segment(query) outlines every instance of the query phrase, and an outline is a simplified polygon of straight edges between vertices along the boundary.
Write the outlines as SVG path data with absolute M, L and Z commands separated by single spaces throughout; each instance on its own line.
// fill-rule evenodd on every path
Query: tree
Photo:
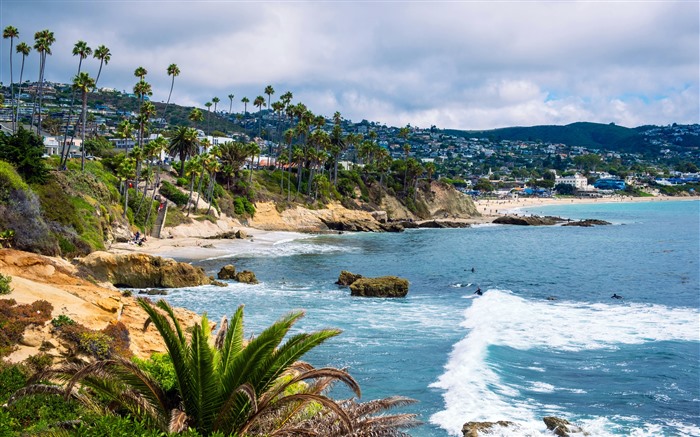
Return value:
M 11 97 L 12 105 L 15 105 L 14 89 L 13 72 L 13 50 L 14 38 L 17 38 L 19 36 L 19 32 L 17 28 L 13 26 L 7 26 L 3 31 L 3 39 L 10 39 L 9 63 L 10 69 L 10 85 Z M 16 130 L 16 121 L 14 115 L 15 111 L 13 109 L 11 118 L 12 120 L 12 132 L 14 133 Z
M 59 168 L 62 168 L 69 152 L 66 147 L 69 127 L 74 111 L 75 97 L 76 91 L 81 91 L 75 85 L 75 79 L 74 77 L 73 90 L 71 94 L 71 101 L 68 118 L 66 116 L 63 145 L 61 153 L 61 159 L 59 164 Z M 79 56 L 79 63 L 76 77 L 80 76 L 82 64 L 83 60 L 92 54 L 92 50 L 85 41 L 79 40 L 74 46 L 72 53 L 75 56 Z M 83 160 L 81 167 L 84 167 L 84 157 Z M 82 155 L 84 155 L 84 147 L 83 151 Z M 83 136 L 83 142 L 84 140 L 84 134 Z M 63 158 L 65 154 L 66 158 Z
M 244 112 L 243 116 L 244 118 L 244 130 L 247 124 L 247 105 L 250 101 L 247 97 L 243 97 L 241 100 L 242 103 L 244 103 Z
M 212 105 L 212 103 L 211 102 L 207 102 L 206 101 L 205 106 L 207 109 L 207 133 L 211 132 L 210 131 L 210 109 Z
M 554 187 L 558 194 L 565 195 L 571 195 L 575 194 L 576 190 L 576 189 L 573 185 L 569 184 L 559 183 L 554 186 Z
M 262 117 L 261 113 L 262 107 L 266 106 L 265 99 L 261 96 L 257 96 L 254 101 L 253 104 L 254 106 L 258 107 L 258 111 L 259 137 L 263 136 L 262 135 L 261 131 L 262 123 Z
M 260 154 L 260 148 L 257 143 L 253 142 L 251 142 L 247 144 L 248 157 L 249 156 L 251 160 L 250 169 L 250 174 L 249 185 L 253 186 L 252 185 L 253 165 L 255 156 L 256 156 Z
M 474 189 L 484 192 L 491 192 L 495 189 L 493 185 L 489 180 L 485 178 L 480 178 L 474 186 Z
M 193 108 L 188 116 L 188 118 L 193 124 L 196 128 L 198 122 L 202 122 L 204 118 L 201 110 L 197 108 Z
M 111 54 L 110 49 L 103 45 L 100 45 L 94 50 L 93 57 L 100 60 L 100 64 L 97 75 L 95 81 L 95 88 L 97 85 L 97 83 L 100 77 L 103 66 L 108 64 L 111 59 Z
M 434 163 L 432 162 L 428 162 L 424 165 L 427 175 L 428 181 L 432 181 L 432 176 L 434 173 L 436 169 L 436 167 Z
M 232 107 L 234 96 L 235 98 L 234 94 L 230 94 L 226 97 L 228 97 L 230 101 L 229 113 L 230 115 L 232 111 Z
M 246 144 L 239 142 L 227 142 L 219 146 L 219 157 L 224 168 L 227 169 L 230 173 L 227 180 L 227 189 L 230 189 L 230 180 L 231 176 L 238 178 L 240 177 L 240 170 L 247 158 L 249 152 Z
M 21 102 L 22 88 L 22 80 L 24 67 L 26 58 L 31 51 L 31 46 L 24 42 L 20 42 L 16 47 L 16 52 L 22 54 L 22 61 L 18 87 L 18 97 L 16 101 L 15 111 L 13 118 L 15 121 L 19 120 L 19 103 Z
M 192 128 L 182 126 L 177 128 L 176 129 L 171 138 L 169 149 L 169 153 L 173 156 L 178 155 L 181 162 L 180 176 L 183 176 L 185 171 L 185 163 L 187 157 L 196 155 L 198 152 L 199 141 L 197 137 L 197 131 Z
M 268 96 L 267 107 L 270 108 L 270 102 L 271 94 L 272 96 L 275 92 L 274 87 L 273 89 L 272 85 L 267 85 L 264 90 L 264 93 Z
M 168 65 L 167 72 L 168 76 L 172 77 L 171 81 L 171 85 L 168 97 L 163 113 L 162 118 L 166 119 L 165 118 L 169 105 L 174 85 L 175 77 L 179 76 L 180 70 L 177 64 L 172 64 Z
M 10 135 L 0 132 L 0 160 L 8 162 L 12 164 L 16 167 L 18 173 L 29 183 L 41 183 L 45 181 L 48 175 L 48 170 L 42 155 L 44 151 L 43 139 L 30 130 L 26 130 L 20 125 L 16 133 Z
M 82 98 L 82 110 L 81 155 L 81 171 L 84 171 L 85 163 L 85 138 L 87 114 L 87 94 L 94 88 L 95 80 L 90 77 L 87 73 L 83 72 L 75 76 L 73 83 L 73 89 L 81 92 Z
M 142 81 L 143 81 L 148 72 L 147 71 L 144 67 L 140 66 L 136 68 L 134 72 L 134 76 L 139 78 L 141 82 Z
M 34 49 L 40 54 L 39 71 L 39 77 L 38 84 L 39 82 L 38 99 L 38 113 L 37 134 L 41 134 L 40 133 L 42 106 L 44 83 L 44 76 L 47 56 L 52 54 L 51 51 L 51 47 L 55 40 L 54 34 L 47 29 L 36 32 L 34 37 L 35 41 Z M 33 122 L 33 116 L 32 118 L 32 124 Z
M 120 122 L 117 126 L 115 137 L 125 140 L 125 144 L 126 154 L 129 152 L 129 148 L 128 141 L 133 138 L 133 127 L 129 121 L 125 119 Z
M 217 106 L 220 101 L 221 100 L 217 97 L 213 97 L 215 98 L 212 98 L 212 102 L 214 105 L 214 110 L 215 116 L 217 111 Z

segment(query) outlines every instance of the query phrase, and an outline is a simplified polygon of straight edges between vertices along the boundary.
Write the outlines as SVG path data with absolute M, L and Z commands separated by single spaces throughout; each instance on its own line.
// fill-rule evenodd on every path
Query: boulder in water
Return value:
M 468 422 L 464 424 L 462 429 L 463 437 L 479 437 L 482 435 L 490 435 L 490 431 L 495 427 L 502 427 L 506 428 L 514 425 L 514 423 L 509 421 L 498 421 L 496 422 Z
M 236 275 L 236 271 L 235 266 L 229 264 L 222 267 L 218 273 L 217 278 L 220 279 L 226 280 L 227 279 L 235 279 Z
M 552 416 L 548 416 L 543 418 L 543 420 L 548 430 L 552 431 L 556 435 L 562 437 L 568 437 L 572 434 L 569 433 L 588 435 L 590 435 L 585 432 L 579 427 L 570 423 L 567 420 Z
M 254 273 L 251 271 L 243 270 L 245 271 L 238 272 L 236 275 L 235 280 L 239 282 L 250 284 L 256 284 L 259 282 L 256 277 Z
M 374 297 L 405 297 L 408 292 L 409 282 L 405 279 L 399 278 L 395 276 L 385 276 L 374 278 L 359 278 L 350 285 L 351 296 Z
M 340 273 L 338 280 L 337 279 L 336 284 L 343 286 L 348 286 L 350 285 L 357 280 L 363 277 L 362 276 L 362 275 L 352 273 L 348 271 L 344 270 Z

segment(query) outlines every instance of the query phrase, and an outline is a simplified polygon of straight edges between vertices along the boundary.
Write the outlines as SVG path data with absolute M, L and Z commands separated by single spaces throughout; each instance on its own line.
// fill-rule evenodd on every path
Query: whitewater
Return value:
M 700 436 L 700 202 L 659 202 L 653 203 L 577 205 L 530 211 L 573 218 L 599 218 L 614 224 L 590 228 L 486 226 L 463 229 L 412 230 L 399 234 L 350 234 L 313 236 L 283 241 L 263 251 L 194 262 L 213 275 L 227 262 L 255 272 L 261 283 L 255 286 L 233 283 L 225 288 L 209 286 L 173 290 L 167 297 L 173 304 L 209 314 L 212 319 L 231 314 L 239 304 L 245 305 L 246 330 L 253 335 L 290 310 L 305 309 L 306 316 L 297 327 L 298 331 L 338 327 L 344 332 L 307 356 L 312 365 L 347 368 L 362 386 L 364 400 L 397 395 L 412 397 L 420 402 L 401 411 L 416 413 L 425 425 L 408 431 L 412 436 L 460 436 L 464 422 L 510 420 L 516 425 L 495 430 L 495 436 L 549 436 L 541 417 L 552 415 L 565 418 L 595 436 Z M 396 275 L 410 279 L 410 291 L 406 299 L 372 299 L 351 297 L 348 290 L 333 284 L 342 269 L 367 276 Z M 484 291 L 483 297 L 473 294 L 478 287 Z M 616 293 L 624 299 L 610 299 Z

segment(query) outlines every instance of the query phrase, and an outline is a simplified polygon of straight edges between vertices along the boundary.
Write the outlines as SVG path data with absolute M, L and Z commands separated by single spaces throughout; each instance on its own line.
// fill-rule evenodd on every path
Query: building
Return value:
M 566 176 L 564 177 L 556 176 L 555 180 L 555 184 L 564 184 L 573 186 L 576 190 L 584 190 L 588 189 L 588 182 L 587 178 L 577 173 L 572 176 Z

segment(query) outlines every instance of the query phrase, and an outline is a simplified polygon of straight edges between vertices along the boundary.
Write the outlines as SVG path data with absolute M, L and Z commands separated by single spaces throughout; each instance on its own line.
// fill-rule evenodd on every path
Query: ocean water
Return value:
M 498 429 L 495 436 L 549 436 L 541 417 L 553 415 L 570 420 L 595 436 L 700 436 L 700 201 L 578 205 L 540 208 L 529 212 L 575 218 L 597 218 L 612 222 L 613 226 L 579 227 L 523 227 L 488 225 L 464 229 L 411 230 L 397 234 L 351 234 L 314 236 L 283 242 L 264 252 L 195 262 L 214 275 L 225 263 L 256 272 L 260 285 L 231 284 L 226 289 L 212 286 L 173 290 L 166 298 L 175 305 L 206 313 L 214 320 L 233 313 L 237 305 L 245 305 L 246 332 L 255 334 L 290 310 L 303 309 L 307 314 L 295 328 L 304 331 L 336 326 L 344 331 L 305 357 L 314 365 L 347 368 L 362 386 L 364 401 L 398 394 L 420 401 L 400 411 L 417 413 L 424 424 L 408 432 L 414 436 L 460 436 L 464 422 L 510 420 L 518 427 Z M 404 299 L 355 298 L 334 283 L 342 269 L 367 276 L 396 275 L 410 279 L 410 294 Z M 481 297 L 473 294 L 478 286 L 485 292 Z M 624 296 L 622 300 L 610 299 L 613 293 Z M 337 397 L 348 394 L 339 388 Z

